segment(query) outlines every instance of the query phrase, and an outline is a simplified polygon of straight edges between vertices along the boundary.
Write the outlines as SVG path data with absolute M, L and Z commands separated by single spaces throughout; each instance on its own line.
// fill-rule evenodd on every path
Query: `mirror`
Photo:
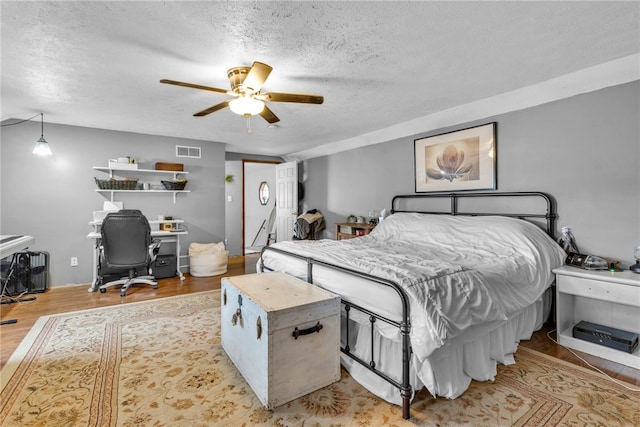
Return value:
M 262 181 L 259 187 L 259 200 L 261 204 L 261 205 L 265 205 L 268 203 L 269 199 L 269 188 L 267 182 Z

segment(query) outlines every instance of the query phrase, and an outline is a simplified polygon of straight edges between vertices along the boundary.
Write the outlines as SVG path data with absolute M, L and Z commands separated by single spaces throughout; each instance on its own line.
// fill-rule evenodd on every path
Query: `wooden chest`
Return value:
M 223 348 L 266 408 L 271 409 L 340 380 L 339 339 L 339 325 L 340 297 L 286 274 L 275 272 L 221 278 L 221 336 Z

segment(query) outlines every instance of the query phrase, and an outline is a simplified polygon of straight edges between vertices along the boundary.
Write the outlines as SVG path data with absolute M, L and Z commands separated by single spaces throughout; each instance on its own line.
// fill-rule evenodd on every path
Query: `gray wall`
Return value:
M 260 247 L 266 245 L 269 230 L 267 228 L 267 224 L 271 213 L 275 205 L 276 185 L 276 174 L 275 172 L 276 164 L 268 163 L 264 163 L 244 162 L 244 189 L 245 197 L 244 204 L 245 208 L 244 225 L 244 233 L 245 251 L 250 247 Z M 258 195 L 258 191 L 259 187 L 262 182 L 266 182 L 270 191 L 270 196 L 266 205 L 261 205 Z M 255 239 L 255 244 L 252 244 Z
M 497 121 L 498 191 L 538 190 L 552 193 L 558 201 L 559 225 L 572 227 L 581 251 L 619 259 L 628 264 L 632 261 L 632 247 L 640 244 L 640 83 L 636 81 L 591 93 L 450 128 L 427 130 L 423 134 L 306 161 L 300 171 L 305 191 L 304 209 L 318 208 L 324 213 L 327 224 L 326 237 L 334 237 L 334 222 L 343 221 L 348 214 L 367 215 L 369 209 L 389 209 L 392 195 L 413 193 L 413 139 L 493 121 Z M 185 256 L 190 242 L 217 242 L 227 238 L 241 239 L 242 159 L 275 160 L 251 155 L 224 153 L 224 144 L 50 124 L 45 123 L 44 133 L 54 152 L 54 157 L 42 158 L 30 153 L 40 134 L 40 123 L 35 121 L 1 128 L 0 155 L 0 234 L 34 234 L 37 243 L 30 249 L 51 252 L 51 284 L 88 283 L 91 279 L 92 244 L 86 237 L 93 211 L 101 209 L 105 197 L 96 192 L 93 177 L 107 176 L 93 170 L 92 166 L 105 166 L 108 158 L 130 155 L 151 166 L 157 161 L 181 162 L 189 172 L 188 194 L 180 194 L 174 206 L 170 194 L 150 194 L 119 196 L 127 208 L 138 208 L 153 219 L 159 214 L 168 214 L 186 219 L 190 234 L 184 239 L 183 252 Z M 174 158 L 176 144 L 202 147 L 202 159 Z M 235 176 L 233 184 L 224 184 L 225 168 Z M 79 257 L 79 267 L 70 267 L 71 256 Z M 238 241 L 237 248 L 231 247 L 232 255 L 241 253 Z M 233 202 L 226 202 L 226 195 L 232 195 Z
M 242 203 L 243 191 L 242 168 L 242 161 L 238 160 L 229 160 L 225 162 L 226 168 L 226 173 L 233 175 L 233 182 L 225 184 L 225 239 L 229 256 L 238 256 L 243 254 L 242 241 Z
M 107 174 L 94 170 L 92 166 L 107 166 L 107 159 L 129 155 L 139 160 L 141 168 L 153 169 L 156 161 L 185 163 L 190 193 L 178 194 L 175 205 L 170 193 L 116 194 L 115 200 L 124 202 L 124 208 L 139 209 L 152 220 L 162 213 L 184 219 L 190 234 L 182 238 L 182 254 L 187 255 L 189 242 L 218 242 L 224 239 L 225 226 L 224 205 L 220 202 L 224 196 L 225 155 L 224 144 L 44 123 L 44 135 L 55 154 L 50 157 L 40 157 L 32 154 L 33 145 L 40 135 L 40 122 L 33 121 L 17 125 L 1 127 L 0 174 L 1 205 L 0 230 L 2 234 L 34 235 L 37 243 L 29 249 L 50 252 L 50 282 L 52 286 L 75 283 L 90 283 L 92 276 L 92 242 L 86 236 L 92 229 L 89 225 L 93 211 L 102 209 L 103 201 L 109 199 L 97 192 L 94 178 L 107 179 Z M 201 147 L 202 159 L 192 159 L 175 157 L 175 144 Z M 139 175 L 140 179 L 158 183 L 163 177 L 156 175 Z M 70 257 L 78 257 L 78 267 L 70 267 Z M 172 251 L 175 247 L 170 243 L 162 251 Z
M 543 191 L 551 193 L 558 202 L 558 227 L 571 226 L 581 251 L 621 260 L 628 265 L 633 259 L 633 247 L 640 244 L 640 82 L 630 83 L 522 110 L 448 128 L 428 130 L 421 134 L 328 156 L 306 160 L 305 165 L 305 206 L 320 208 L 327 221 L 326 237 L 335 237 L 334 222 L 344 221 L 348 214 L 367 215 L 370 208 L 389 210 L 392 195 L 414 193 L 413 143 L 414 139 L 496 121 L 497 127 L 498 191 Z

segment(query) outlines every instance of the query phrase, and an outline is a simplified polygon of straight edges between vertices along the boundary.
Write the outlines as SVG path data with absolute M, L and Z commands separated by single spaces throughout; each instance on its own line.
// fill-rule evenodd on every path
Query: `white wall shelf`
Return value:
M 552 270 L 556 275 L 556 314 L 558 342 L 562 345 L 638 369 L 640 369 L 640 347 L 634 353 L 629 353 L 573 337 L 573 326 L 582 320 L 635 333 L 640 333 L 640 275 L 629 271 L 612 272 L 607 270 L 601 271 L 590 271 L 568 266 Z
M 92 169 L 109 174 L 110 179 L 116 176 L 142 174 L 152 174 L 168 176 L 172 177 L 172 179 L 177 180 L 179 175 L 185 175 L 189 173 L 188 171 L 174 171 L 150 169 L 118 168 L 95 166 Z M 191 190 L 172 190 L 160 189 L 138 190 L 123 190 L 101 189 L 96 189 L 95 191 L 108 196 L 112 202 L 115 201 L 115 193 L 134 193 L 138 194 L 143 193 L 171 193 L 173 197 L 173 203 L 177 203 L 177 194 L 182 193 L 189 193 Z
M 135 173 L 150 174 L 156 174 L 171 175 L 176 180 L 178 175 L 185 175 L 189 173 L 188 171 L 173 171 L 163 170 L 147 169 L 115 168 L 95 166 L 92 168 L 102 172 L 109 173 L 111 179 L 114 177 L 114 172 L 116 173 L 137 174 Z

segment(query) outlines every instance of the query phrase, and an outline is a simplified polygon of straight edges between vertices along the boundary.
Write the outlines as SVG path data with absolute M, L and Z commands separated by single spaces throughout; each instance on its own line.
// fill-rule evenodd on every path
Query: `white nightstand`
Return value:
M 591 271 L 568 266 L 552 270 L 556 275 L 556 317 L 558 336 L 558 342 L 562 345 L 638 369 L 640 369 L 640 347 L 632 354 L 573 337 L 572 330 L 574 325 L 582 320 L 640 334 L 640 275 L 629 271 L 614 272 L 606 271 Z

